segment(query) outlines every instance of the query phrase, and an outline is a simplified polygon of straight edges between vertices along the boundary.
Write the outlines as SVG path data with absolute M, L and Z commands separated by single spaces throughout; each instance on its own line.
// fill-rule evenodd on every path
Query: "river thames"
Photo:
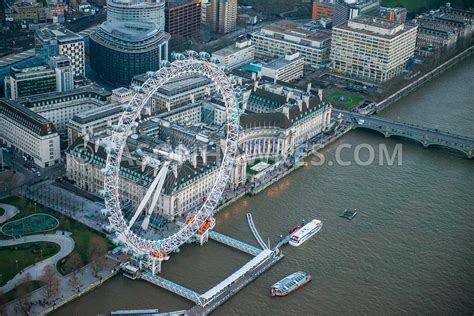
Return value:
M 474 162 L 463 155 L 440 148 L 425 149 L 417 143 L 399 138 L 386 139 L 377 133 L 355 130 L 322 150 L 326 163 L 320 166 L 308 164 L 256 196 L 242 199 L 218 213 L 216 230 L 251 244 L 257 245 L 247 224 L 245 214 L 250 212 L 262 237 L 275 244 L 280 236 L 304 219 L 319 218 L 325 223 L 319 235 L 298 248 L 287 246 L 282 249 L 286 258 L 240 292 L 216 311 L 214 315 L 256 315 L 413 314 L 472 314 L 474 310 L 474 194 L 473 190 Z M 470 57 L 379 114 L 384 117 L 474 137 L 474 58 Z M 189 308 L 192 303 L 142 281 L 132 281 L 119 275 L 99 288 L 57 311 L 53 315 L 89 315 L 106 314 L 113 310 L 157 308 L 164 312 Z M 203 247 L 186 245 L 163 266 L 163 276 L 198 292 L 203 292 L 223 279 L 249 260 L 249 256 L 211 241 Z M 313 282 L 285 298 L 269 298 L 270 286 L 281 278 L 298 270 L 305 271 L 313 276 Z M 353 163 L 349 166 L 332 165 L 337 147 L 342 144 L 351 144 L 353 149 L 343 149 L 341 159 L 354 162 L 354 147 L 362 143 L 375 147 L 376 162 L 366 167 Z M 385 144 L 389 150 L 402 143 L 402 165 L 378 165 L 379 144 Z M 344 208 L 359 210 L 359 214 L 350 222 L 337 216 Z

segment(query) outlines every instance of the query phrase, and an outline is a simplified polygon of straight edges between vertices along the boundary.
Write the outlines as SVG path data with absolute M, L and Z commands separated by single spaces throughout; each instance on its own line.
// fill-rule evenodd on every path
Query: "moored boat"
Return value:
M 312 276 L 305 272 L 300 271 L 292 274 L 286 277 L 274 284 L 271 288 L 271 296 L 285 296 L 296 290 L 312 280 Z
M 321 220 L 314 219 L 313 220 L 303 226 L 291 235 L 289 242 L 290 245 L 295 246 L 299 246 L 304 242 L 315 234 L 321 229 L 323 224 Z

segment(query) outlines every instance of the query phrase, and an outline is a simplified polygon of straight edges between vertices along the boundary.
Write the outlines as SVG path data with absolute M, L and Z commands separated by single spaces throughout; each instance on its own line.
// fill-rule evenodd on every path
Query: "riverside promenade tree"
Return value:
M 105 268 L 106 262 L 105 254 L 107 253 L 107 245 L 105 241 L 97 236 L 95 236 L 90 239 L 89 244 L 88 250 L 89 260 L 91 261 L 91 265 L 95 275 L 97 278 L 99 271 Z
M 40 279 L 44 284 L 43 289 L 43 296 L 48 303 L 52 302 L 58 296 L 59 292 L 60 283 L 59 280 L 55 267 L 51 265 L 47 265 L 43 270 L 43 273 Z
M 17 304 L 16 309 L 19 315 L 29 315 L 30 311 L 31 311 L 32 301 L 31 302 L 32 280 L 31 276 L 28 272 L 24 277 L 19 280 L 15 292 L 15 297 L 17 300 Z

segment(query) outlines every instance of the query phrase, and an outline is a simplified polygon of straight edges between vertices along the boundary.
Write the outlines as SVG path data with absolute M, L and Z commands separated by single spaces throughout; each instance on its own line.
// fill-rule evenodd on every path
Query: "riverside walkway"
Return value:
M 391 136 L 397 136 L 415 140 L 421 144 L 426 148 L 432 146 L 444 147 L 456 150 L 466 155 L 469 159 L 473 157 L 474 145 L 474 139 L 471 137 L 454 134 L 433 129 L 402 122 L 399 122 L 372 115 L 365 115 L 353 112 L 333 109 L 333 115 L 336 116 L 342 114 L 345 120 L 353 122 L 353 128 L 361 128 L 373 130 L 381 133 L 387 138 Z

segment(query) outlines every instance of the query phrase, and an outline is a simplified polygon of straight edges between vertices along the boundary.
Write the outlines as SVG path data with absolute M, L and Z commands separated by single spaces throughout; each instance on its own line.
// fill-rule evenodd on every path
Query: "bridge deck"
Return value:
M 260 246 L 264 249 L 269 249 L 268 247 L 263 240 L 257 230 L 255 225 L 253 221 L 252 215 L 251 213 L 247 213 L 247 220 L 250 228 L 253 234 Z
M 383 133 L 386 137 L 394 135 L 405 137 L 418 141 L 426 147 L 433 145 L 438 145 L 455 149 L 467 154 L 468 158 L 472 157 L 474 148 L 474 139 L 470 137 L 437 130 L 402 122 L 399 122 L 371 115 L 367 115 L 341 110 L 334 110 L 333 112 L 336 116 L 340 113 L 348 120 L 354 119 L 358 121 L 353 127 L 360 128 L 365 128 L 375 130 Z
M 159 276 L 153 274 L 149 272 L 144 272 L 141 274 L 141 278 L 149 282 L 159 286 L 174 293 L 179 295 L 196 303 L 197 304 L 201 304 L 200 295 L 196 292 L 191 290 L 171 281 L 163 278 Z
M 217 232 L 210 230 L 209 233 L 209 238 L 216 241 L 220 242 L 229 246 L 237 249 L 252 255 L 257 256 L 263 250 L 233 238 Z
M 238 270 L 221 282 L 200 296 L 202 301 L 207 302 L 211 301 L 214 297 L 227 288 L 237 280 L 269 258 L 273 253 L 271 250 L 266 249 L 266 250 L 261 251 L 258 255 L 253 258 Z

